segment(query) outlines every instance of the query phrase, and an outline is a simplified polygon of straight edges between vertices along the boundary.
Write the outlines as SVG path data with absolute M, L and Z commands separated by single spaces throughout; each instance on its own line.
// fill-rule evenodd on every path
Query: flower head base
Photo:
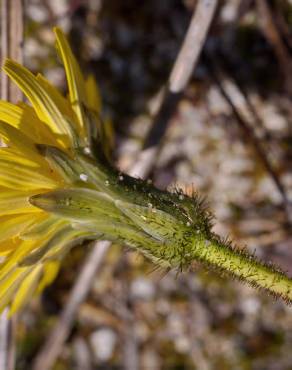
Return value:
M 9 305 L 12 313 L 21 308 L 35 291 L 39 292 L 55 278 L 61 261 L 71 248 L 82 241 L 94 239 L 106 239 L 126 244 L 139 250 L 161 267 L 182 269 L 189 268 L 195 260 L 224 273 L 228 273 L 254 286 L 262 288 L 291 302 L 292 296 L 292 281 L 281 272 L 262 264 L 242 251 L 238 251 L 211 232 L 210 216 L 201 200 L 196 196 L 185 196 L 181 192 L 171 193 L 159 190 L 147 182 L 122 174 L 111 166 L 109 160 L 112 139 L 110 123 L 101 121 L 101 104 L 99 94 L 92 77 L 85 80 L 64 36 L 60 29 L 55 29 L 58 50 L 65 68 L 69 91 L 69 99 L 65 98 L 41 75 L 36 76 L 13 61 L 7 60 L 3 70 L 18 84 L 33 106 L 22 103 L 16 105 L 0 101 L 0 135 L 7 146 L 0 148 L 0 259 L 0 310 Z

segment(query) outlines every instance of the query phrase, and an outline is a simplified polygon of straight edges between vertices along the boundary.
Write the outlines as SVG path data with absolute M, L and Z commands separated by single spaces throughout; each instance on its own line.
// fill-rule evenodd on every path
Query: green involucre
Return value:
M 127 245 L 138 250 L 161 267 L 182 270 L 188 269 L 196 262 L 200 262 L 208 268 L 214 269 L 221 274 L 227 274 L 251 285 L 265 290 L 277 297 L 281 297 L 288 303 L 292 303 L 292 280 L 277 268 L 270 265 L 265 264 L 243 250 L 236 248 L 228 241 L 224 241 L 212 232 L 212 216 L 206 208 L 204 203 L 197 195 L 188 196 L 179 191 L 173 193 L 159 190 L 149 182 L 134 178 L 119 172 L 112 168 L 102 156 L 93 157 L 79 150 L 73 159 L 59 149 L 42 146 L 40 151 L 57 171 L 60 171 L 63 177 L 68 179 L 69 188 L 50 192 L 31 197 L 30 202 L 35 206 L 66 220 L 65 232 L 61 227 L 60 233 L 61 237 L 67 233 L 75 233 L 79 236 L 83 231 L 84 238 L 101 238 L 119 242 Z M 33 261 L 35 256 L 31 256 L 27 262 Z M 46 251 L 49 246 L 43 246 Z

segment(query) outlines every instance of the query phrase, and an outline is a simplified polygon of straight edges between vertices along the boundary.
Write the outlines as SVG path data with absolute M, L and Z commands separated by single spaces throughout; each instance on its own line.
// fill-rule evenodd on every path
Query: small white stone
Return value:
M 244 312 L 248 314 L 256 314 L 258 311 L 260 307 L 260 303 L 258 299 L 253 297 L 247 297 L 246 299 L 242 300 L 242 301 L 241 305 Z
M 124 179 L 125 178 L 121 175 L 119 175 L 119 181 L 123 181 Z
M 88 175 L 87 175 L 83 173 L 81 173 L 79 177 L 80 177 L 81 180 L 85 182 L 88 181 Z
M 149 300 L 153 298 L 155 294 L 155 287 L 153 283 L 149 280 L 142 277 L 139 277 L 134 280 L 131 284 L 131 294 L 133 298 L 145 300 Z
M 33 21 L 41 23 L 46 21 L 47 19 L 47 15 L 45 6 L 44 6 L 40 3 L 38 4 L 28 4 L 30 5 L 26 7 L 26 11 L 29 16 Z
M 106 186 L 109 186 L 110 184 L 108 180 L 106 180 L 105 183 Z
M 184 200 L 184 195 L 182 194 L 179 195 L 179 200 Z
M 175 340 L 175 349 L 180 353 L 188 353 L 190 349 L 190 342 L 186 336 L 183 335 L 179 335 Z
M 186 227 L 187 225 L 188 227 L 192 225 L 191 224 L 189 221 L 186 223 Z
M 90 148 L 89 147 L 85 147 L 84 150 L 85 155 L 86 154 L 90 154 L 91 152 Z
M 94 357 L 97 362 L 102 361 L 107 361 L 112 357 L 116 344 L 117 340 L 117 336 L 115 332 L 113 330 L 106 328 L 102 329 L 100 329 L 95 331 L 90 337 L 90 342 L 92 350 L 93 348 Z

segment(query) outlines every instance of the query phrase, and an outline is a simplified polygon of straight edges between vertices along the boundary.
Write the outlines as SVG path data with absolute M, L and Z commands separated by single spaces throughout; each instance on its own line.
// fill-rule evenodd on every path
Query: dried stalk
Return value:
M 23 29 L 24 25 L 23 16 L 23 0 L 1 0 L 1 55 L 2 63 L 6 58 L 10 58 L 22 64 L 23 62 Z M 8 76 L 5 74 L 1 74 L 1 99 L 10 101 L 14 103 L 21 101 L 23 97 L 21 92 L 16 85 L 10 82 Z
M 275 22 L 275 18 L 271 9 L 267 1 L 265 0 L 257 0 L 256 4 L 258 15 L 259 23 L 265 36 L 272 47 L 278 60 L 281 70 L 283 77 L 285 87 L 288 93 L 292 95 L 292 78 L 291 76 L 292 60 L 290 56 L 289 51 L 282 39 L 281 35 L 280 35 Z
M 3 62 L 5 58 L 12 58 L 22 63 L 23 61 L 23 0 L 1 0 L 1 59 Z M 8 319 L 7 314 L 7 309 L 1 314 L 0 321 L 0 369 L 11 370 L 15 369 L 15 341 L 16 317 L 11 320 Z M 22 95 L 15 85 L 11 84 L 6 74 L 1 74 L 1 100 L 8 100 L 15 103 L 16 102 L 22 100 Z
M 288 196 L 285 188 L 279 176 L 266 153 L 265 149 L 262 142 L 255 134 L 252 128 L 248 122 L 244 119 L 234 103 L 232 98 L 224 86 L 222 82 L 223 78 L 222 73 L 214 64 L 211 60 L 213 59 L 211 54 L 211 56 L 205 56 L 207 62 L 207 66 L 214 81 L 218 87 L 223 97 L 227 103 L 230 107 L 235 118 L 242 132 L 248 143 L 250 143 L 253 148 L 255 153 L 262 164 L 267 173 L 273 182 L 280 195 L 282 199 L 282 205 L 286 215 L 287 223 L 291 225 L 292 221 L 292 212 L 291 203 Z
M 158 145 L 159 140 L 164 134 L 169 120 L 175 111 L 182 94 L 188 83 L 197 64 L 210 26 L 214 16 L 217 5 L 217 0 L 199 0 L 192 16 L 190 24 L 187 31 L 182 45 L 171 72 L 165 91 L 161 106 L 155 118 L 152 126 L 145 141 L 144 149 Z

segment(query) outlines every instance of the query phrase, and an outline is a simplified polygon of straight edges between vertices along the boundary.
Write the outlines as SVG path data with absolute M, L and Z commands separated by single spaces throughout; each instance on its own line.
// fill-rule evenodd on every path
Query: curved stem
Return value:
M 227 273 L 240 280 L 247 283 L 252 286 L 263 289 L 275 296 L 280 297 L 288 303 L 292 304 L 292 279 L 286 276 L 284 273 L 274 266 L 265 264 L 243 250 L 236 249 L 229 245 L 215 238 L 214 240 L 208 241 L 202 241 L 201 245 L 196 242 L 193 246 L 194 258 L 207 265 L 216 269 L 223 273 Z

